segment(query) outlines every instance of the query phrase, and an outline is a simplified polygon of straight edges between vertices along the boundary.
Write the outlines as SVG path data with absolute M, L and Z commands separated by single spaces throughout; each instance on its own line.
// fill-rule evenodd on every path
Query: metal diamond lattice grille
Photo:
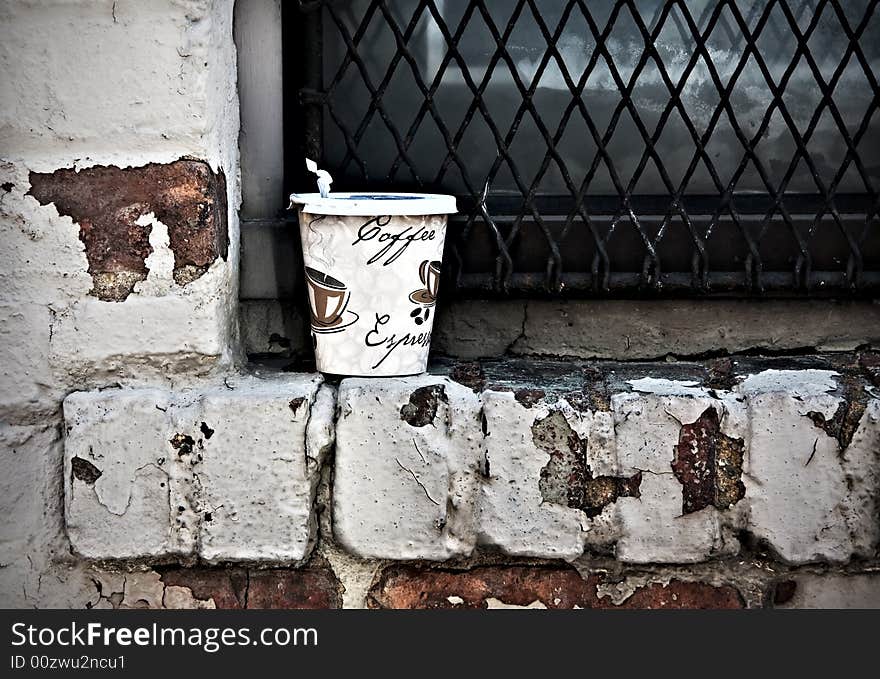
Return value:
M 462 213 L 452 222 L 444 273 L 460 292 L 686 293 L 839 292 L 873 294 L 880 285 L 880 122 L 877 75 L 880 70 L 880 0 L 698 1 L 620 0 L 460 0 L 321 0 L 301 3 L 288 16 L 288 31 L 306 47 L 296 94 L 305 112 L 306 149 L 319 155 L 337 179 L 333 189 L 413 189 L 457 194 Z

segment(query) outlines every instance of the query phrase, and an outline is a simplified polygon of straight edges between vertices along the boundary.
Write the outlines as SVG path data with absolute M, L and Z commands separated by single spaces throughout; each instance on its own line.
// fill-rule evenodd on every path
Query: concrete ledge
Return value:
M 701 300 L 582 300 L 560 301 L 538 300 L 451 300 L 438 307 L 432 340 L 432 355 L 461 359 L 491 359 L 540 356 L 630 361 L 661 359 L 669 355 L 681 358 L 760 351 L 769 353 L 847 351 L 880 346 L 880 304 L 870 301 L 802 300 L 755 300 L 705 299 Z M 312 352 L 307 327 L 297 304 L 289 299 L 247 299 L 243 291 L 240 313 L 245 349 L 250 355 L 281 354 L 291 356 L 308 355 Z

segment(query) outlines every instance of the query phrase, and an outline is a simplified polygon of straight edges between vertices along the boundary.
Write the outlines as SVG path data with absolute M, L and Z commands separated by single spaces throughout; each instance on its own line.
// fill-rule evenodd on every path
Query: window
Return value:
M 318 155 L 335 176 L 334 190 L 411 189 L 456 193 L 462 211 L 450 233 L 444 273 L 459 293 L 580 294 L 875 294 L 880 284 L 880 122 L 877 75 L 880 70 L 880 19 L 877 0 L 709 0 L 664 2 L 660 0 L 461 0 L 319 0 L 284 4 L 286 153 L 287 184 L 301 186 L 311 181 L 301 168 L 304 152 Z

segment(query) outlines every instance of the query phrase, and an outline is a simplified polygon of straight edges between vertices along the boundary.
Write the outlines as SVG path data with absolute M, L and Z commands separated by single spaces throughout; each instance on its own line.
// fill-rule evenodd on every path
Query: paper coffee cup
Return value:
M 394 376 L 419 374 L 426 370 L 437 300 L 448 214 L 456 212 L 455 197 L 429 194 L 361 194 L 335 193 L 326 198 L 316 194 L 293 194 L 291 201 L 299 206 L 300 231 L 305 267 L 305 283 L 310 312 L 311 336 L 319 372 L 358 376 Z

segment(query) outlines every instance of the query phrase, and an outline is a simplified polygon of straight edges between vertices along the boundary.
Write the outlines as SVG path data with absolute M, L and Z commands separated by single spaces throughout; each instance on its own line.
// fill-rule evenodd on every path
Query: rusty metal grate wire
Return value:
M 307 149 L 335 171 L 335 188 L 432 190 L 457 194 L 462 211 L 450 232 L 444 274 L 460 293 L 570 294 L 875 294 L 880 284 L 880 122 L 877 73 L 880 68 L 880 0 L 756 0 L 752 1 L 560 0 L 493 2 L 489 0 L 314 0 L 286 9 L 287 39 L 301 45 L 295 85 Z

